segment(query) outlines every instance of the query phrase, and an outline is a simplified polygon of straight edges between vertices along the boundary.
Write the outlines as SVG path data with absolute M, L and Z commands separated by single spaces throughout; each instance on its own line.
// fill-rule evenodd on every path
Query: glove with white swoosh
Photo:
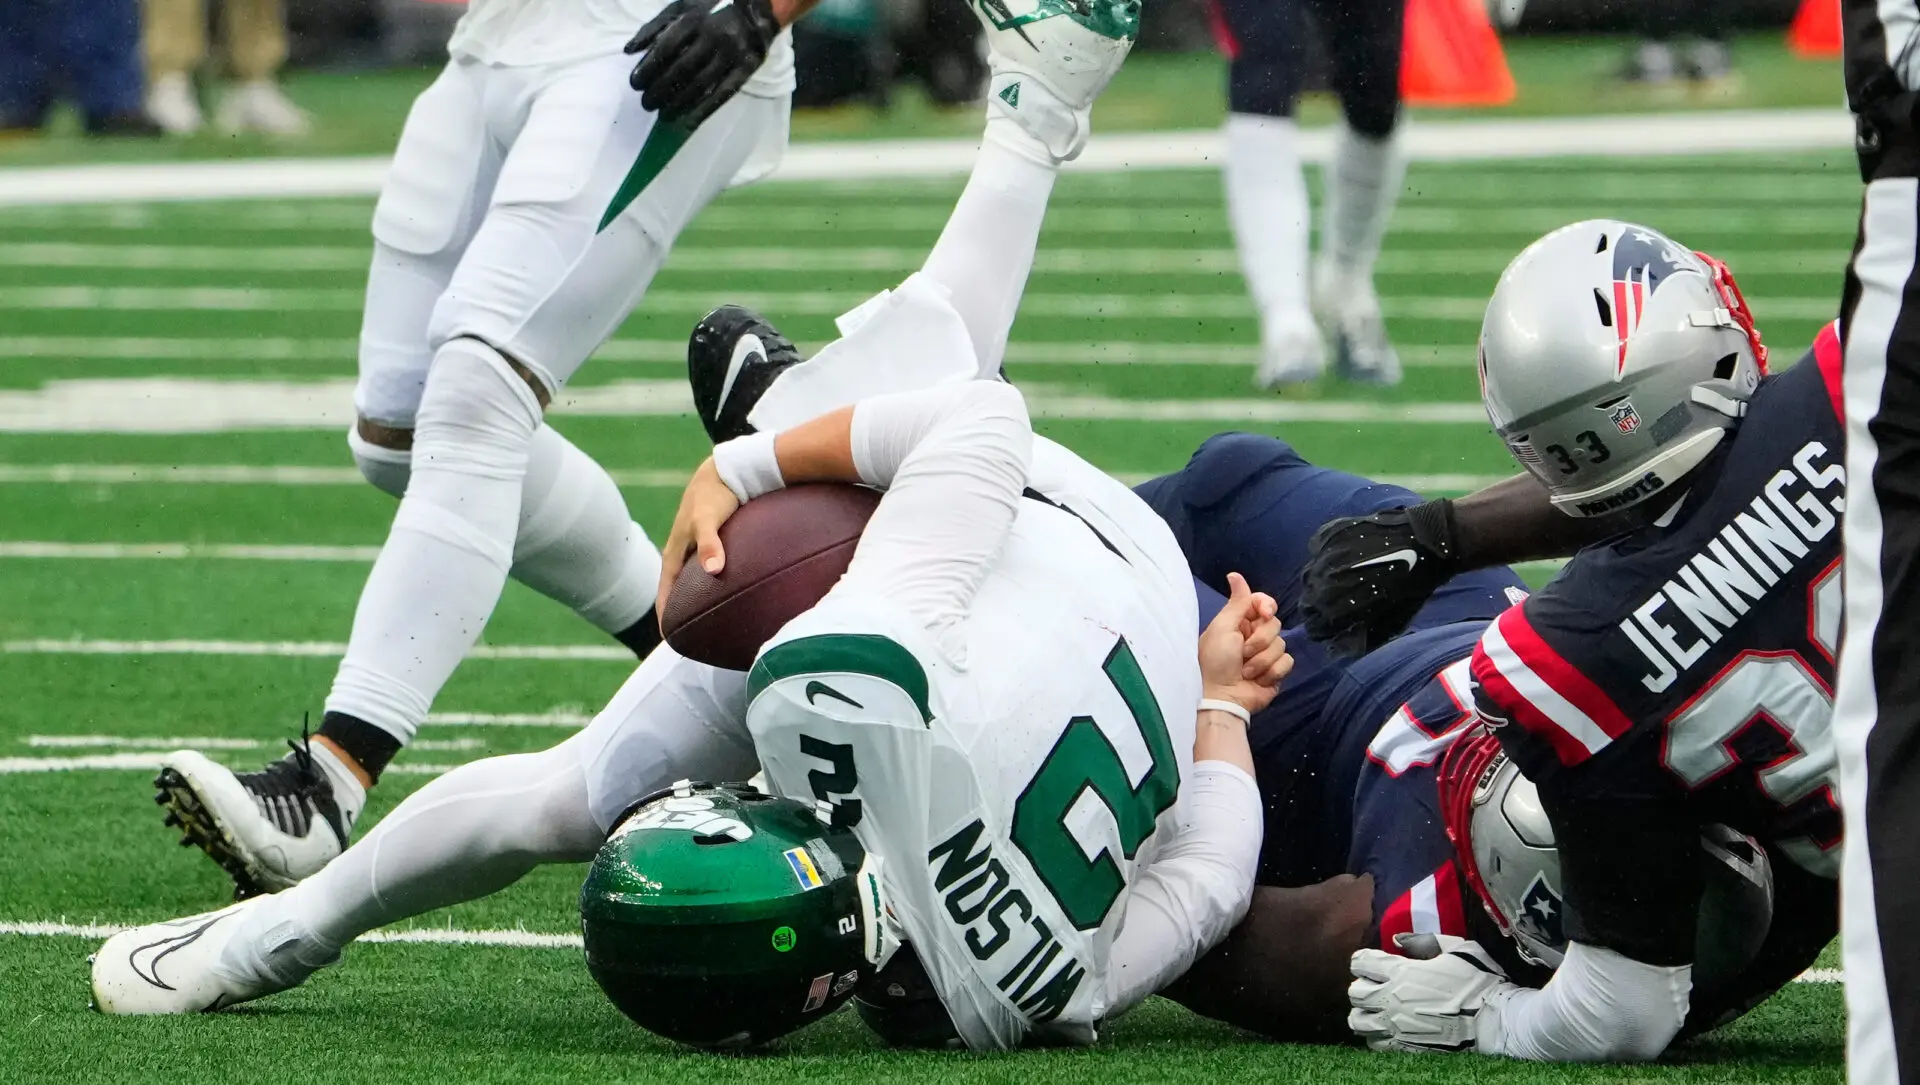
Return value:
M 1310 636 L 1341 656 L 1355 658 L 1375 649 L 1401 632 L 1439 586 L 1463 569 L 1457 557 L 1456 525 L 1451 502 L 1444 499 L 1404 508 L 1387 509 L 1367 516 L 1336 519 L 1323 525 L 1309 542 L 1309 557 L 1304 572 L 1303 621 Z
M 1349 1027 L 1371 1050 L 1419 1053 L 1446 1053 L 1476 1050 L 1480 1040 L 1480 1017 L 1483 1010 L 1517 988 L 1476 942 L 1452 936 L 1429 934 L 1402 934 L 1395 939 L 1406 956 L 1369 949 L 1360 950 L 1350 959 L 1354 980 L 1349 989 Z

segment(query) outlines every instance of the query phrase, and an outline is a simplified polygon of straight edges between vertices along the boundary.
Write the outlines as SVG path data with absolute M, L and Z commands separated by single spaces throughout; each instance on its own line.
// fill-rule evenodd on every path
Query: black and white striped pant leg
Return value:
M 1849 488 L 1845 522 L 1846 631 L 1838 667 L 1834 724 L 1846 829 L 1843 911 L 1851 1080 L 1858 1083 L 1920 1082 L 1920 868 L 1920 279 L 1914 272 L 1920 247 L 1920 179 L 1888 176 L 1867 185 L 1856 253 L 1849 269 L 1843 306 L 1844 376 Z

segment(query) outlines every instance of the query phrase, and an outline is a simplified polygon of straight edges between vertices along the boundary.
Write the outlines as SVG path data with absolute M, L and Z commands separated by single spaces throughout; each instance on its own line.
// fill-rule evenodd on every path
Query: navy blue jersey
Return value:
M 1471 661 L 1477 710 L 1540 793 L 1561 852 L 1569 937 L 1659 964 L 1690 961 L 1699 888 L 1694 843 L 1703 824 L 1724 823 L 1759 840 L 1812 875 L 1837 876 L 1841 819 L 1834 793 L 1835 753 L 1830 731 L 1833 660 L 1839 631 L 1843 431 L 1838 412 L 1838 344 L 1829 328 L 1809 360 L 1761 382 L 1739 427 L 1701 468 L 1671 519 L 1581 552 L 1552 583 L 1490 625 Z

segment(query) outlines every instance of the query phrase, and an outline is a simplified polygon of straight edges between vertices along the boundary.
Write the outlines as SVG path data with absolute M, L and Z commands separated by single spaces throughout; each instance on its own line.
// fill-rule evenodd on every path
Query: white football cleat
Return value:
M 1138 0 L 973 0 L 974 11 L 984 26 L 992 76 L 989 88 L 989 107 L 1012 118 L 1036 138 L 1060 161 L 1071 160 L 1081 152 L 1090 134 L 1090 107 L 1114 76 L 1138 35 L 1140 8 Z
M 202 111 L 190 78 L 185 73 L 172 73 L 156 77 L 148 93 L 145 105 L 149 118 L 167 134 L 173 136 L 189 136 L 198 132 L 204 124 Z
M 1325 349 L 1320 332 L 1309 315 L 1303 312 L 1296 318 L 1279 318 L 1272 321 L 1263 337 L 1261 360 L 1255 376 L 1256 385 L 1265 390 L 1274 391 L 1286 386 L 1312 382 L 1322 375 L 1325 365 Z
M 258 80 L 242 84 L 229 91 L 221 103 L 218 113 L 218 127 L 227 134 L 254 132 L 277 137 L 296 137 L 308 134 L 312 127 L 311 117 L 292 102 L 276 84 L 268 80 Z
M 1313 287 L 1314 306 L 1331 342 L 1336 374 L 1347 381 L 1386 386 L 1401 383 L 1402 367 L 1385 329 L 1380 302 L 1370 279 L 1345 275 L 1323 262 L 1316 264 Z
M 314 873 L 346 849 L 353 824 L 364 806 L 366 792 L 325 746 L 294 745 L 294 752 L 254 773 L 239 774 L 195 751 L 183 750 L 166 755 L 156 780 L 156 802 L 168 809 L 167 824 L 182 830 L 182 846 L 199 846 L 235 880 L 237 898 L 286 889 Z
M 255 910 L 272 902 L 265 899 L 245 902 L 217 911 L 135 928 L 113 936 L 90 958 L 93 1007 L 100 1012 L 117 1015 L 185 1014 L 214 1011 L 297 986 L 316 970 L 338 958 L 338 950 L 325 949 L 297 936 L 288 922 L 263 931 Z

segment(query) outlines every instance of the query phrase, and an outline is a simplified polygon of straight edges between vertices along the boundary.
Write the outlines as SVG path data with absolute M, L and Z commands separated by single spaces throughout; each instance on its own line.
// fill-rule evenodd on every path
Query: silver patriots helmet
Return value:
M 1553 830 L 1533 783 L 1525 778 L 1488 732 L 1476 728 L 1455 741 L 1443 761 L 1439 781 L 1442 810 L 1462 874 L 1495 924 L 1512 938 L 1524 959 L 1551 968 L 1559 967 L 1567 946 L 1560 863 Z M 1773 877 L 1766 851 L 1751 838 L 1726 825 L 1715 824 L 1705 827 L 1700 838 L 1706 874 L 1696 939 L 1696 979 L 1736 975 L 1761 950 L 1772 920 Z
M 1486 311 L 1480 340 L 1479 371 L 1484 403 L 1493 427 L 1519 463 L 1540 480 L 1561 512 L 1580 517 L 1610 514 L 1665 493 L 1710 454 L 1744 414 L 1747 401 L 1766 372 L 1766 353 L 1747 306 L 1725 265 L 1649 228 L 1616 220 L 1588 220 L 1558 229 L 1530 245 L 1505 269 Z

